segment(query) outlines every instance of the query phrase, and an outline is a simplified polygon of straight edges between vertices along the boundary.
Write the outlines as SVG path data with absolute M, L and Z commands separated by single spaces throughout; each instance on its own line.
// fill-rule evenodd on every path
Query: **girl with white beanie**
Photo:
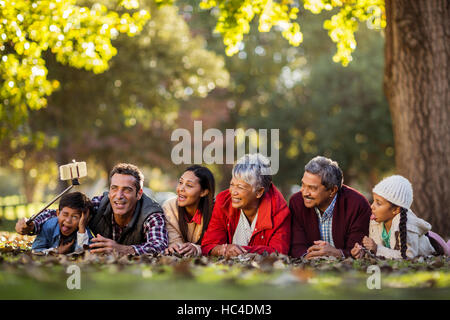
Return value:
M 430 241 L 428 234 L 431 228 L 430 224 L 422 219 L 418 218 L 410 209 L 413 199 L 413 192 L 411 184 L 407 179 L 399 175 L 394 175 L 384 179 L 373 188 L 373 202 L 371 206 L 372 214 L 369 229 L 369 237 L 365 236 L 362 241 L 362 245 L 377 256 L 394 259 L 404 259 L 430 255 L 437 253 Z M 355 258 L 363 257 L 363 249 L 360 244 L 356 243 L 350 254 Z M 441 247 L 438 253 L 448 254 L 448 247 L 443 240 L 440 242 Z M 435 240 L 431 239 L 435 245 Z

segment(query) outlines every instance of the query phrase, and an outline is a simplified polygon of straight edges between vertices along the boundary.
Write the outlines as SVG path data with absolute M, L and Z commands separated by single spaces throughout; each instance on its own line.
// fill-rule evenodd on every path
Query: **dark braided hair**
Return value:
M 401 255 L 403 259 L 407 259 L 406 250 L 407 252 L 407 230 L 406 226 L 407 220 L 407 214 L 408 210 L 402 207 L 401 209 L 400 216 L 400 221 L 399 225 L 400 237 L 401 251 Z

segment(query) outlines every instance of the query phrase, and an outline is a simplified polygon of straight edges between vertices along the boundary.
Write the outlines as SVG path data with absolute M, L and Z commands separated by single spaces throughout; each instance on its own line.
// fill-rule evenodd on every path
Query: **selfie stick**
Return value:
M 70 166 L 69 167 L 70 173 L 70 178 L 72 182 L 73 183 L 58 195 L 49 203 L 41 210 L 37 213 L 35 214 L 27 220 L 26 224 L 29 225 L 34 221 L 39 214 L 40 214 L 50 206 L 57 200 L 66 193 L 70 190 L 76 185 L 80 185 L 79 180 L 78 182 L 78 177 L 83 176 L 85 176 L 86 169 L 86 165 L 84 162 L 80 163 L 76 163 L 73 159 L 73 163 L 66 166 Z M 81 170 L 81 174 L 80 171 L 79 164 L 80 164 L 82 165 Z M 64 178 L 62 174 L 61 179 L 63 180 L 67 180 L 62 178 Z M 73 170 L 76 169 L 76 173 L 71 170 Z

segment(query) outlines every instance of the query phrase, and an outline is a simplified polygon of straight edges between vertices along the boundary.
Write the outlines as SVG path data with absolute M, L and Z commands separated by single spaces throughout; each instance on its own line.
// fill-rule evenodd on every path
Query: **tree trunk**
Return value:
M 392 116 L 395 145 L 395 156 L 397 172 L 410 180 L 414 190 L 414 198 L 412 209 L 418 216 L 431 223 L 433 230 L 445 237 L 450 236 L 450 177 L 449 173 L 450 157 L 449 77 L 448 72 L 450 65 L 450 12 L 448 0 L 386 0 L 386 20 L 385 72 L 384 87 Z

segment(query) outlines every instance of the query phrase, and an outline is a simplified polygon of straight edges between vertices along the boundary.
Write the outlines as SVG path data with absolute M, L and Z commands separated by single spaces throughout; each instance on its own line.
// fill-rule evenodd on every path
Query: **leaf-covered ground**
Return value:
M 86 252 L 80 254 L 40 256 L 31 254 L 30 247 L 34 237 L 18 235 L 14 233 L 0 232 L 0 299 L 398 299 L 450 299 L 450 257 L 440 257 L 418 258 L 411 261 L 380 260 L 369 257 L 360 260 L 346 259 L 318 259 L 310 261 L 279 255 L 262 255 L 249 254 L 231 259 L 201 257 L 197 258 L 183 258 L 175 256 L 135 256 L 97 255 Z M 68 290 L 67 281 L 72 274 L 66 272 L 68 267 L 74 264 L 80 267 L 81 289 Z M 381 271 L 381 289 L 368 289 L 367 282 L 372 273 L 366 273 L 370 265 L 378 265 Z

